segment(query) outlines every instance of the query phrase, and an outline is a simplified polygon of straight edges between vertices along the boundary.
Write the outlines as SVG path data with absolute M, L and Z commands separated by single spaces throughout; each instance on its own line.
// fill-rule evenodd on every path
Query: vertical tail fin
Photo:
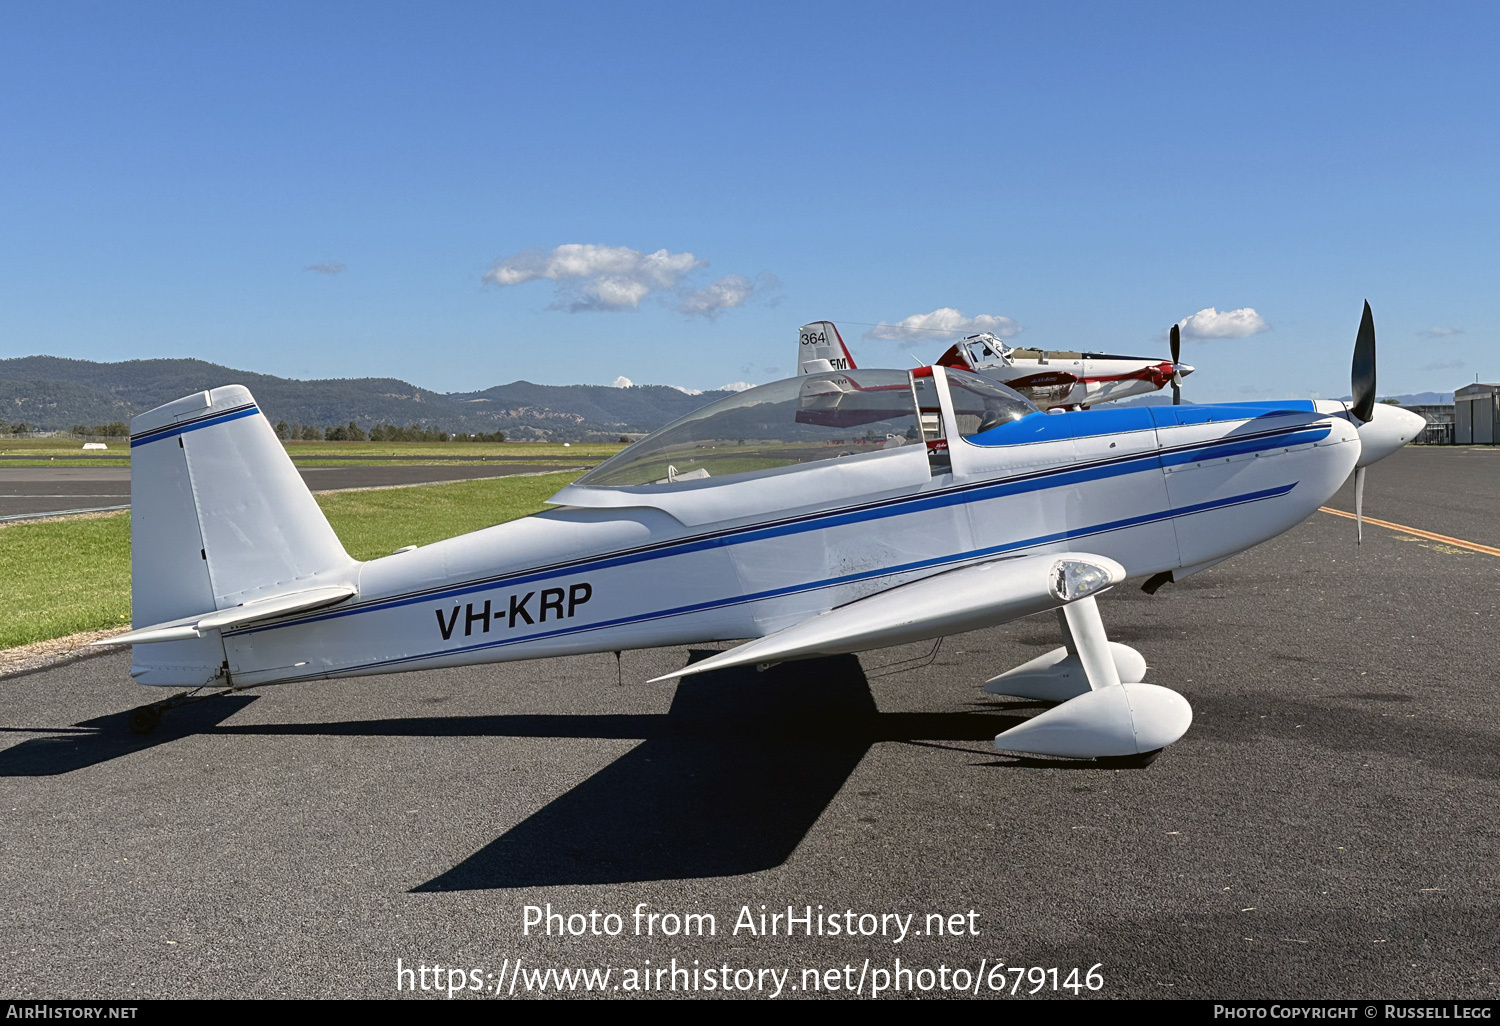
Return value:
M 853 370 L 857 367 L 833 322 L 820 321 L 807 324 L 799 328 L 799 351 L 798 374 L 802 375 L 835 370 Z
M 132 622 L 138 627 L 204 614 L 326 583 L 351 583 L 360 565 L 348 556 L 247 388 L 231 385 L 189 396 L 140 415 L 132 420 Z M 196 686 L 220 676 L 225 653 L 217 630 L 200 638 L 136 645 L 132 674 L 140 683 Z

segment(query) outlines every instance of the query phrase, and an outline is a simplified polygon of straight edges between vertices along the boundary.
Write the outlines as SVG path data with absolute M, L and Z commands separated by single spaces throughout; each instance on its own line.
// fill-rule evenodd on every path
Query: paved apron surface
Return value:
M 1500 720 L 1495 713 L 1499 559 L 1370 527 L 1357 550 L 1352 522 L 1318 513 L 1289 534 L 1150 598 L 1127 586 L 1100 600 L 1111 638 L 1139 647 L 1153 667 L 1146 679 L 1180 689 L 1196 710 L 1193 729 L 1148 769 L 1133 772 L 997 755 L 988 739 L 1040 706 L 981 695 L 983 680 L 1059 643 L 1051 615 L 947 640 L 930 664 L 899 663 L 927 646 L 700 677 L 676 686 L 640 683 L 690 658 L 683 648 L 624 653 L 622 687 L 611 654 L 285 687 L 178 711 L 148 740 L 125 733 L 124 712 L 154 694 L 131 684 L 120 653 L 0 682 L 0 801 L 7 821 L 0 865 L 9 898 L 0 908 L 0 993 L 13 997 L 394 996 L 397 960 L 500 973 L 503 966 L 605 968 L 688 965 L 792 971 L 785 986 L 801 985 L 803 969 L 927 968 L 993 965 L 1100 968 L 1107 997 L 1497 997 Z M 1371 469 L 1369 515 L 1493 544 L 1496 532 L 1494 458 L 1411 448 Z M 764 937 L 731 932 L 742 906 L 909 914 L 978 912 L 979 937 Z M 623 915 L 621 937 L 522 937 L 523 906 L 552 904 L 553 911 Z M 643 901 L 649 912 L 715 914 L 717 937 L 634 937 L 630 913 Z

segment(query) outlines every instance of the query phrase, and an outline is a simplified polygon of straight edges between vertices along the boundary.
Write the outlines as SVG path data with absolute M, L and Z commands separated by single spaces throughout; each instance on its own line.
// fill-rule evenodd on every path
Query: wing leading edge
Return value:
M 655 679 L 661 681 L 731 667 L 858 652 L 932 639 L 995 625 L 1093 596 L 1126 579 L 1125 569 L 1112 559 L 1094 554 L 1069 552 L 1003 559 L 960 568 L 893 588 L 855 601 Z

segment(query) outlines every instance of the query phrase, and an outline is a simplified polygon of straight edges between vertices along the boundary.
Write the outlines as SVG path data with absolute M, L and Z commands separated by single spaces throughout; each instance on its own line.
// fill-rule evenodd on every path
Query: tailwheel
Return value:
M 146 735 L 155 731 L 168 711 L 214 698 L 230 695 L 256 685 L 229 686 L 227 688 L 205 694 L 203 686 L 176 694 L 167 699 L 137 708 L 129 714 L 128 725 L 131 733 L 138 735 Z
M 132 733 L 139 735 L 149 734 L 156 730 L 162 719 L 162 708 L 158 705 L 150 705 L 138 708 L 131 713 L 129 721 L 129 726 Z

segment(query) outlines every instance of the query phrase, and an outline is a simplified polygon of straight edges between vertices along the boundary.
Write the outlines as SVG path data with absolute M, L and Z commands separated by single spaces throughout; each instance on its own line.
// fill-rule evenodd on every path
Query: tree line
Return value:
M 282 440 L 320 441 L 425 442 L 473 441 L 480 442 L 505 442 L 505 432 L 479 433 L 451 433 L 446 431 L 426 428 L 415 424 L 402 427 L 387 423 L 378 423 L 367 432 L 352 420 L 346 425 L 320 426 L 291 423 L 281 420 L 274 426 L 275 434 Z
M 273 429 L 280 440 L 333 441 L 476 442 L 505 442 L 505 432 L 477 433 L 451 432 L 427 428 L 414 424 L 403 427 L 387 423 L 378 423 L 367 432 L 352 420 L 346 425 L 319 426 L 290 423 L 281 419 Z M 129 438 L 130 430 L 128 423 L 117 421 L 100 425 L 74 424 L 70 430 L 72 435 L 88 438 Z M 32 433 L 32 428 L 25 422 L 9 423 L 0 418 L 0 435 L 22 436 Z
M 124 422 L 117 421 L 107 424 L 90 426 L 76 423 L 71 429 L 72 434 L 83 437 L 128 438 L 130 434 L 129 425 Z
M 71 434 L 82 437 L 128 438 L 130 433 L 128 423 L 116 421 L 103 425 L 90 425 L 76 424 L 70 430 Z M 24 421 L 11 424 L 0 418 L 0 434 L 8 434 L 19 436 L 32 433 L 33 429 Z

